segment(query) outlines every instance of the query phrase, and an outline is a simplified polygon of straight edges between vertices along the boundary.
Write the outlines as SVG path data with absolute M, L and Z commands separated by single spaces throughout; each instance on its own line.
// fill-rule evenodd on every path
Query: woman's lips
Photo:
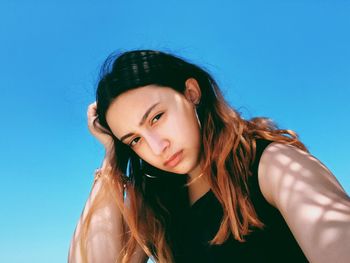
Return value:
M 164 163 L 165 166 L 170 167 L 175 167 L 182 159 L 182 152 L 184 151 L 180 151 L 178 152 L 172 156 L 169 160 Z

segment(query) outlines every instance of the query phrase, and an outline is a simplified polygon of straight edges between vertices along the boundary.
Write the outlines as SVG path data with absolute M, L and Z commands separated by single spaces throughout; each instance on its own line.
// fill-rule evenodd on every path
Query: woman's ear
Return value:
M 201 90 L 199 85 L 196 79 L 192 78 L 190 78 L 186 80 L 185 85 L 186 87 L 184 95 L 188 100 L 197 105 L 198 104 L 199 104 L 201 97 Z

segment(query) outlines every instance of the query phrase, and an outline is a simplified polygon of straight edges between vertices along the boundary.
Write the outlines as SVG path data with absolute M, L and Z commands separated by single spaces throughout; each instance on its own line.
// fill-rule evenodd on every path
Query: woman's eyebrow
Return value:
M 160 104 L 160 102 L 156 102 L 156 103 L 149 107 L 148 109 L 143 116 L 139 124 L 139 126 L 142 126 L 148 117 L 149 115 L 155 107 L 159 104 Z M 135 133 L 129 133 L 125 135 L 120 138 L 121 143 L 122 142 L 127 138 L 133 135 Z

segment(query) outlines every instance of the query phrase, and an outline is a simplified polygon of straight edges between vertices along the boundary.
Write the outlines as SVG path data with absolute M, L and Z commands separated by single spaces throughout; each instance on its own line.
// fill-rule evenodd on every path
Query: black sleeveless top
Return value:
M 231 235 L 227 241 L 221 245 L 209 245 L 208 243 L 216 234 L 219 228 L 223 214 L 221 206 L 214 194 L 210 191 L 205 194 L 186 210 L 178 211 L 172 211 L 173 215 L 172 221 L 167 231 L 169 234 L 168 238 L 170 242 L 176 263 L 193 262 L 209 263 L 234 262 L 266 262 L 270 263 L 277 262 L 308 262 L 279 211 L 268 203 L 263 196 L 258 185 L 258 166 L 262 153 L 270 141 L 261 140 L 257 140 L 257 147 L 256 158 L 252 168 L 252 175 L 248 182 L 251 195 L 250 197 L 259 218 L 264 224 L 264 229 L 254 229 L 250 234 L 245 237 L 246 241 L 242 243 L 234 239 Z

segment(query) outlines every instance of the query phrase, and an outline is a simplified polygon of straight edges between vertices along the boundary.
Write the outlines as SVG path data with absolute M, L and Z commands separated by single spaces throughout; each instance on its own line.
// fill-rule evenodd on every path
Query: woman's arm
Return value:
M 308 259 L 312 262 L 323 263 L 336 262 L 340 263 L 350 262 L 350 199 L 331 172 L 318 160 L 309 154 L 302 151 L 294 147 L 277 143 L 273 143 L 266 148 L 261 158 L 259 166 L 259 184 L 262 192 L 267 201 L 278 209 L 284 217 L 292 232 Z
M 90 194 L 71 241 L 68 258 L 68 263 L 82 263 L 83 261 L 80 249 L 80 244 L 82 227 L 87 215 L 92 208 L 90 207 L 96 199 L 103 197 L 103 201 L 93 213 L 89 227 L 87 237 L 87 245 L 86 249 L 88 262 L 83 263 L 96 262 L 115 263 L 121 250 L 122 216 L 116 203 L 111 193 L 105 189 L 103 176 L 96 180 L 93 186 Z M 114 147 L 113 140 L 109 133 L 102 131 L 105 129 L 98 123 L 98 116 L 96 112 L 97 106 L 96 102 L 92 102 L 88 107 L 87 113 L 88 127 L 92 135 L 103 145 L 106 150 L 106 156 L 102 165 L 101 172 L 106 171 L 109 167 L 107 160 L 109 159 L 108 156 L 114 152 Z M 141 248 L 137 246 L 136 252 L 133 256 L 131 262 L 136 263 L 147 262 L 147 257 Z
M 89 263 L 99 262 L 110 263 L 116 263 L 116 259 L 117 259 L 121 249 L 121 241 L 120 237 L 122 228 L 122 216 L 117 205 L 116 204 L 111 195 L 106 194 L 102 205 L 96 210 L 92 216 L 87 238 L 87 257 Z M 103 178 L 99 178 L 94 184 L 89 197 L 86 203 L 83 214 L 82 214 L 78 223 L 71 242 L 69 251 L 68 260 L 69 263 L 79 263 L 83 262 L 81 253 L 80 252 L 80 236 L 83 222 L 86 218 L 87 212 L 91 209 L 91 205 L 95 198 L 104 191 L 103 186 Z M 138 263 L 147 262 L 148 257 L 138 245 L 137 250 L 131 262 Z

